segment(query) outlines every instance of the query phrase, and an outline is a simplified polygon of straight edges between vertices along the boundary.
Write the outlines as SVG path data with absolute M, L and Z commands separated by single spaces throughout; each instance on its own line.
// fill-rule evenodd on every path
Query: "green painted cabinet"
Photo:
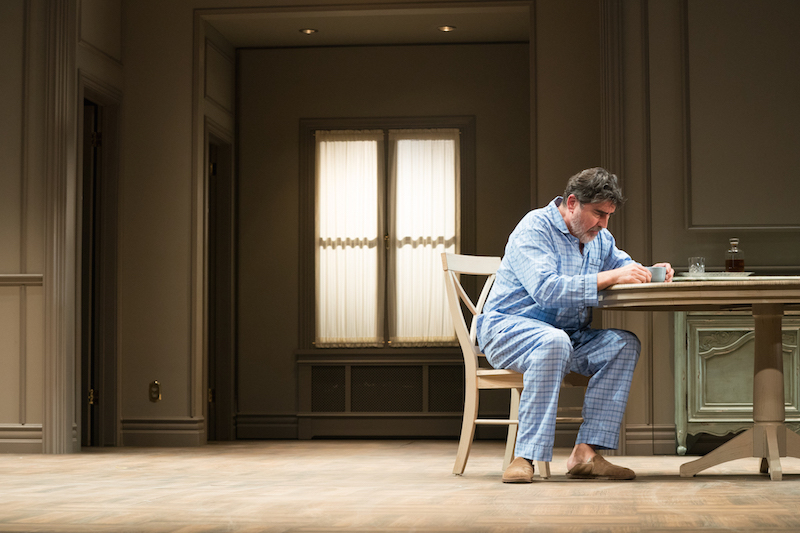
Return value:
M 677 453 L 683 456 L 687 451 L 687 437 L 704 433 L 720 436 L 741 431 L 752 426 L 754 335 L 754 321 L 749 312 L 697 312 L 675 312 L 675 385 Z M 786 422 L 795 431 L 800 433 L 800 353 L 797 348 L 800 337 L 800 312 L 788 312 L 784 315 L 782 340 L 784 360 L 784 379 Z

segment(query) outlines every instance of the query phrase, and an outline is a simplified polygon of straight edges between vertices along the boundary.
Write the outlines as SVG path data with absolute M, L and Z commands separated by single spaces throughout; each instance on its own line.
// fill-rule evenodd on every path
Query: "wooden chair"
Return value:
M 464 410 L 461 434 L 453 474 L 462 475 L 466 465 L 477 424 L 498 425 L 508 425 L 508 431 L 503 466 L 504 471 L 512 460 L 516 441 L 520 395 L 523 388 L 523 378 L 522 374 L 509 370 L 479 368 L 478 357 L 484 357 L 476 343 L 476 317 L 481 313 L 501 262 L 500 257 L 482 257 L 443 253 L 442 257 L 448 303 L 452 319 L 462 351 L 465 367 L 465 395 Z M 511 402 L 509 419 L 478 419 L 479 393 L 480 389 L 511 389 Z M 463 288 L 460 279 L 459 274 L 487 276 L 477 302 L 473 302 Z M 539 472 L 542 477 L 549 477 L 549 463 L 539 462 Z M 461 307 L 462 301 L 472 315 L 468 329 Z
M 442 257 L 448 303 L 452 319 L 462 351 L 465 367 L 465 394 L 464 411 L 461 434 L 453 474 L 462 475 L 466 465 L 477 424 L 498 425 L 509 425 L 503 464 L 504 471 L 513 459 L 517 433 L 520 396 L 523 389 L 523 375 L 514 371 L 479 367 L 479 357 L 486 357 L 481 353 L 476 340 L 476 318 L 482 311 L 501 261 L 500 257 L 474 256 L 444 253 Z M 511 389 L 510 415 L 508 419 L 478 419 L 479 393 L 481 389 Z M 473 302 L 464 290 L 460 280 L 460 274 L 487 276 L 477 302 Z M 586 387 L 589 378 L 570 373 L 565 380 L 565 385 Z M 550 478 L 550 464 L 545 461 L 537 461 L 539 475 L 543 478 Z M 556 421 L 579 423 L 583 421 L 580 416 L 569 417 L 559 416 Z M 461 307 L 462 302 L 472 315 L 468 328 Z

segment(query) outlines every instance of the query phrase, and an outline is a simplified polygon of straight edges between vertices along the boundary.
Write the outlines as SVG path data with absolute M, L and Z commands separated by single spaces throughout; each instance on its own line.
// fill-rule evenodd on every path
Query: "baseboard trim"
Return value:
M 125 419 L 121 421 L 122 446 L 145 447 L 186 447 L 203 445 L 206 441 L 205 422 L 202 418 L 179 418 L 175 419 Z
M 270 415 L 248 414 L 237 414 L 235 423 L 236 429 L 236 439 L 298 439 L 298 417 L 295 415 Z
M 42 424 L 0 424 L 0 453 L 43 453 Z
M 626 455 L 650 456 L 655 455 L 677 455 L 677 450 L 676 430 L 674 425 L 646 425 L 648 424 L 634 425 L 629 424 L 625 426 L 626 446 Z

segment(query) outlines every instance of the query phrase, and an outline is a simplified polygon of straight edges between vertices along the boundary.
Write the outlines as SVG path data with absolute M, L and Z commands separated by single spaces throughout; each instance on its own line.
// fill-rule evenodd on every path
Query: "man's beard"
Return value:
M 580 217 L 580 213 L 576 210 L 571 217 L 569 230 L 582 244 L 587 244 L 592 241 L 602 229 L 600 226 L 597 226 L 589 228 L 585 227 Z M 590 231 L 597 232 L 594 234 L 590 233 Z

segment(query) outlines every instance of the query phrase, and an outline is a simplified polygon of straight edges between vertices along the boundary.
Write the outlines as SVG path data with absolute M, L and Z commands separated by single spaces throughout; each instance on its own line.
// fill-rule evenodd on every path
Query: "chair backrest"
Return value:
M 464 357 L 465 363 L 465 369 L 468 374 L 474 374 L 478 367 L 478 358 L 481 354 L 476 342 L 476 318 L 482 311 L 490 290 L 495 278 L 495 274 L 501 263 L 501 258 L 488 256 L 474 256 L 446 253 L 442 253 L 442 257 L 448 303 L 451 316 Z M 488 276 L 479 295 L 477 302 L 473 302 L 462 286 L 460 278 L 461 274 L 484 276 Z M 472 316 L 468 327 L 461 307 L 462 301 Z

